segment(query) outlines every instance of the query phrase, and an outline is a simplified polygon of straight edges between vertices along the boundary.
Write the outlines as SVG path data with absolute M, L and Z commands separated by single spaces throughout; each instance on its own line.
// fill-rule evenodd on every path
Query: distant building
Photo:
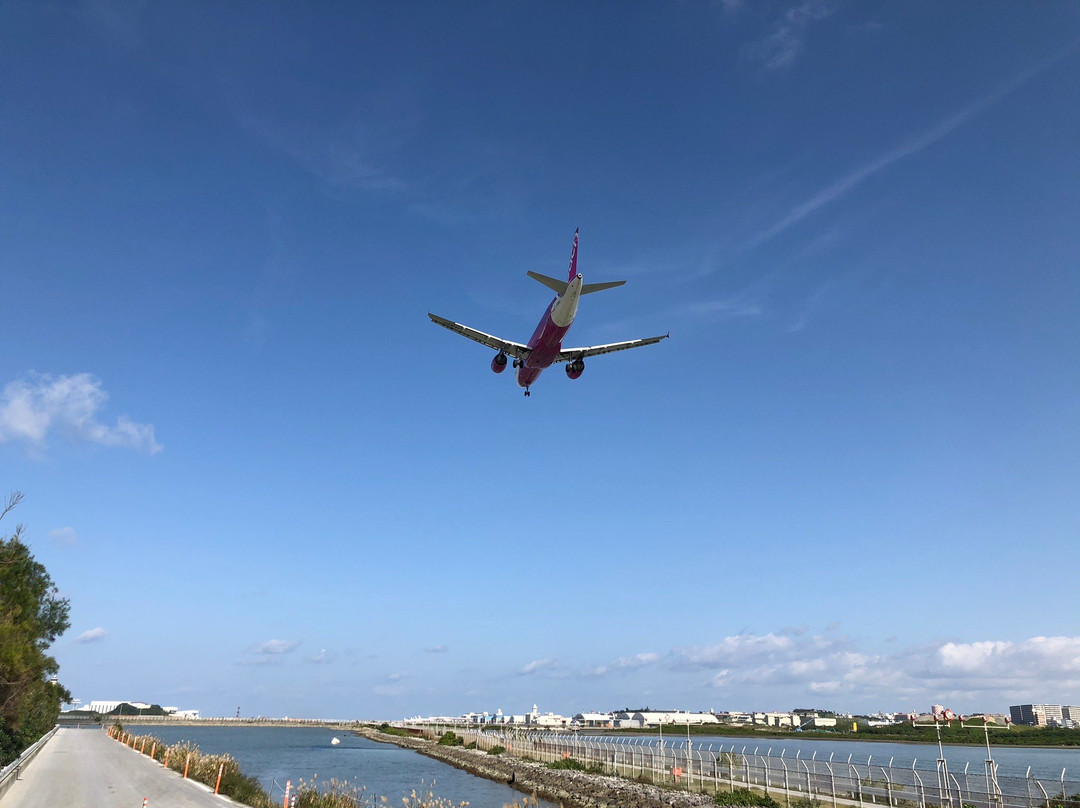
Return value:
M 588 727 L 611 728 L 615 726 L 615 716 L 611 713 L 587 712 L 583 712 L 575 715 L 573 719 L 574 723 L 583 727 Z
M 1017 724 L 1035 726 L 1063 726 L 1064 722 L 1063 707 L 1059 705 L 1041 704 L 1010 705 L 1010 714 L 1012 723 Z M 1075 708 L 1069 707 L 1070 714 Z M 1079 709 L 1076 715 L 1080 715 Z
M 810 729 L 835 728 L 837 725 L 837 719 L 833 717 L 811 716 L 801 718 L 803 728 Z
M 756 725 L 761 725 L 775 727 L 790 727 L 799 726 L 801 722 L 801 717 L 792 713 L 768 712 L 756 712 L 752 714 L 752 723 Z
M 719 723 L 717 717 L 711 713 L 693 713 L 685 711 L 674 710 L 672 711 L 638 711 L 630 712 L 624 711 L 615 714 L 614 718 L 620 722 L 619 726 L 640 727 L 659 727 L 663 725 L 698 725 Z

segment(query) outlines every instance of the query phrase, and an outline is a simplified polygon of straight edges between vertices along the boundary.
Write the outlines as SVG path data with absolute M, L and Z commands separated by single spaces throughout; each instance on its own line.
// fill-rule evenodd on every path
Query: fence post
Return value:
M 830 789 L 832 793 L 833 806 L 836 808 L 837 804 L 837 798 L 834 772 L 830 760 L 824 763 L 826 765 L 830 775 Z

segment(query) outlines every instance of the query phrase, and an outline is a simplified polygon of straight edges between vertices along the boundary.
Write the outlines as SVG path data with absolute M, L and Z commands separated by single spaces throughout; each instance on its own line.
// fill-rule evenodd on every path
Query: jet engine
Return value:
M 582 375 L 585 366 L 583 359 L 577 358 L 566 364 L 565 369 L 567 376 L 571 379 L 577 379 Z
M 491 366 L 492 371 L 496 373 L 500 373 L 504 371 L 507 365 L 507 356 L 501 352 L 492 359 Z

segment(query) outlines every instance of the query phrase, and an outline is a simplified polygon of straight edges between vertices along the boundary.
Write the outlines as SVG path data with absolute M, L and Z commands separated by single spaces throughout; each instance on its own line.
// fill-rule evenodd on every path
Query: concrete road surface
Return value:
M 149 798 L 149 808 L 217 808 L 234 804 L 226 798 L 214 796 L 205 787 L 164 768 L 147 757 L 110 739 L 101 729 L 60 728 L 0 801 L 0 808 L 141 808 L 144 798 Z

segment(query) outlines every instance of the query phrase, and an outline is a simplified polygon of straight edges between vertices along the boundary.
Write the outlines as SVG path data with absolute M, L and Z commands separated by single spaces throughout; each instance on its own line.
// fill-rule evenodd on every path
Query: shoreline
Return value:
M 560 804 L 565 808 L 698 808 L 715 804 L 709 795 L 661 788 L 654 785 L 639 783 L 619 777 L 575 771 L 549 769 L 545 764 L 505 755 L 490 755 L 485 751 L 457 746 L 442 746 L 431 740 L 410 736 L 389 735 L 367 726 L 349 731 L 378 743 L 386 743 L 414 751 L 479 777 L 507 784 L 526 795 L 536 797 Z M 515 782 L 508 783 L 512 775 Z

